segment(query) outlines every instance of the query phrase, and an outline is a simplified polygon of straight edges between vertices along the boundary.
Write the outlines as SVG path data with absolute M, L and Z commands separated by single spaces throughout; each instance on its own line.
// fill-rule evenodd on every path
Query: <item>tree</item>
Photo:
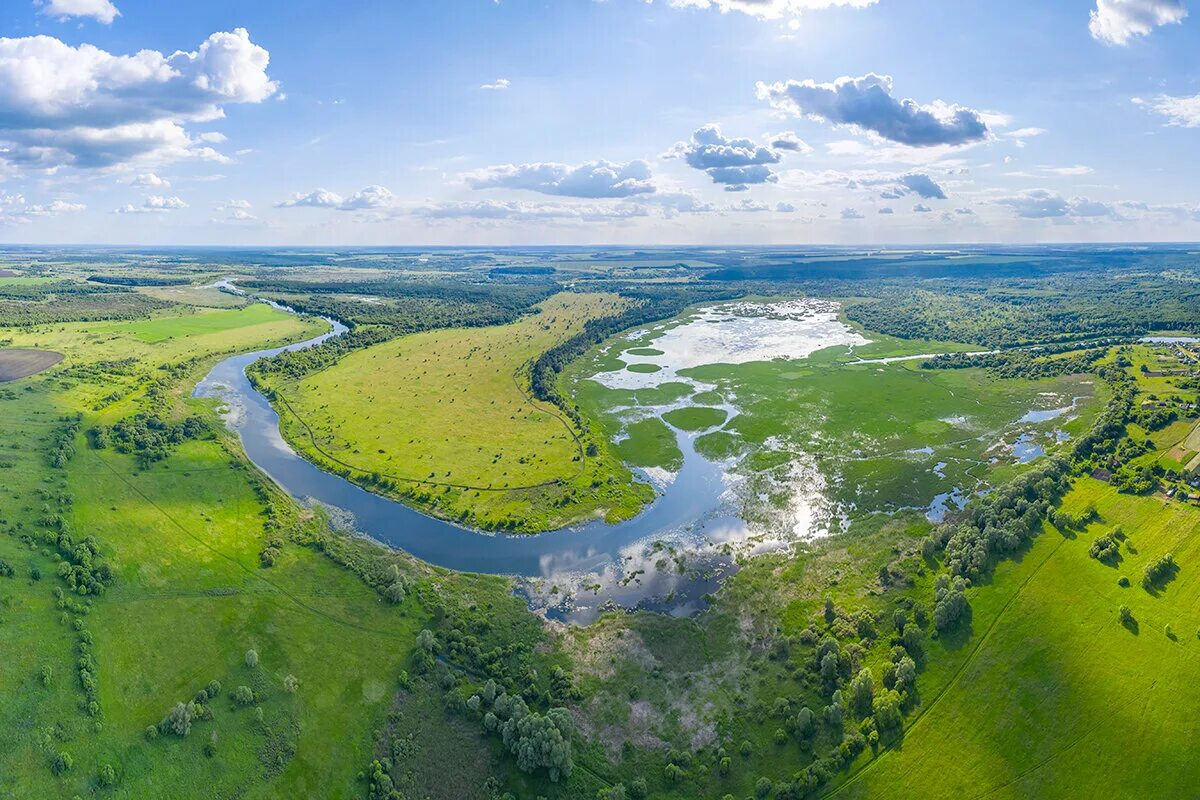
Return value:
M 437 647 L 436 639 L 431 631 L 427 629 L 423 629 L 418 635 L 416 641 L 418 647 L 422 650 L 428 653 L 432 653 Z
M 824 602 L 824 616 L 827 624 L 832 624 L 836 616 L 836 610 L 832 598 L 826 595 Z
M 1119 609 L 1119 617 L 1122 624 L 1129 625 L 1133 623 L 1134 619 L 1130 608 L 1126 605 L 1121 605 Z
M 755 784 L 755 795 L 759 798 L 765 798 L 770 792 L 772 788 L 772 782 L 767 777 L 760 777 Z
M 247 706 L 253 704 L 255 699 L 254 693 L 250 686 L 240 685 L 233 691 L 232 696 L 233 702 L 240 706 Z
M 101 787 L 108 787 L 116 784 L 116 773 L 114 768 L 109 764 L 104 764 L 99 768 L 97 780 Z
M 910 656 L 903 656 L 896 664 L 896 688 L 900 691 L 909 691 L 915 684 L 917 671 L 915 662 Z
M 874 695 L 874 682 L 871 672 L 866 668 L 862 668 L 851 682 L 849 688 L 851 706 L 860 717 L 870 714 Z
M 181 737 L 188 736 L 194 716 L 194 705 L 178 702 L 171 710 L 161 723 L 159 727 L 164 733 L 168 732 Z
M 61 776 L 71 769 L 73 765 L 73 759 L 71 755 L 65 751 L 61 751 L 55 757 L 51 765 L 51 770 L 54 775 Z
M 902 721 L 901 706 L 901 696 L 894 690 L 885 690 L 873 699 L 873 713 L 878 727 L 885 730 L 889 730 L 899 727 Z
M 399 604 L 405 599 L 406 593 L 404 583 L 398 580 L 390 584 L 385 591 L 387 598 L 394 604 Z
M 797 736 L 803 741 L 806 741 L 812 737 L 816 730 L 815 715 L 807 706 L 803 706 L 797 714 L 795 720 L 795 728 Z
M 294 675 L 289 673 L 283 680 L 283 689 L 290 694 L 296 693 L 299 687 L 299 679 Z
M 258 666 L 259 660 L 259 655 L 255 649 L 249 649 L 245 655 L 245 662 L 246 666 L 253 669 Z

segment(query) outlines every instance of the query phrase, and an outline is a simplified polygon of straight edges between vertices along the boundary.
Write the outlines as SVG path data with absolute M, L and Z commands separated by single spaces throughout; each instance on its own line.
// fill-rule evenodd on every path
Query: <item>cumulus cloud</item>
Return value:
M 81 212 L 86 209 L 86 205 L 57 199 L 45 204 L 29 204 L 22 194 L 0 194 L 0 224 L 18 224 L 27 223 L 38 218 L 60 216 L 58 215 Z
M 806 153 L 811 153 L 813 148 L 801 139 L 793 131 L 787 131 L 770 137 L 769 146 L 774 149 L 795 152 Z
M 842 210 L 840 214 L 841 219 L 846 220 L 859 220 L 864 218 L 864 215 L 854 208 L 847 207 Z
M 1183 0 L 1097 0 L 1097 7 L 1090 13 L 1089 29 L 1093 38 L 1109 45 L 1125 46 L 1133 36 L 1146 36 L 1159 26 L 1179 23 L 1187 16 L 1188 12 Z
M 1164 94 L 1149 100 L 1141 98 L 1133 98 L 1133 103 L 1146 107 L 1153 112 L 1167 117 L 1167 125 L 1183 127 L 1200 127 L 1200 94 L 1192 96 L 1173 96 Z
M 577 165 L 554 163 L 538 163 L 498 165 L 463 174 L 463 179 L 473 189 L 503 188 L 533 191 L 549 195 L 586 198 L 620 198 L 655 192 L 650 169 L 646 162 L 637 160 L 622 164 L 601 160 Z
M 354 211 L 389 208 L 394 204 L 394 194 L 384 186 L 370 185 L 347 197 L 323 188 L 319 188 L 307 193 L 296 193 L 292 198 L 275 204 L 275 208 L 297 208 L 304 207 L 333 209 L 343 211 Z
M 806 145 L 790 133 L 774 137 L 771 146 L 761 145 L 748 138 L 726 138 L 715 123 L 696 129 L 689 141 L 677 143 L 664 157 L 681 158 L 692 168 L 705 172 L 714 183 L 721 185 L 728 191 L 745 191 L 749 186 L 778 181 L 772 166 L 783 160 L 779 150 L 799 151 Z
M 0 38 L 0 157 L 16 165 L 49 169 L 65 166 L 104 168 L 127 163 L 159 163 L 187 158 L 225 159 L 210 146 L 215 137 L 210 134 L 194 136 L 184 128 L 189 123 L 222 119 L 227 104 L 260 103 L 278 93 L 278 84 L 267 77 L 268 51 L 252 42 L 246 29 L 211 34 L 195 51 L 167 54 L 147 49 L 132 55 L 114 55 L 89 44 L 74 47 L 50 36 Z
M 479 88 L 483 90 L 494 91 L 501 91 L 506 90 L 511 87 L 511 82 L 505 78 L 499 78 L 493 82 L 482 84 Z
M 877 213 L 881 215 L 894 215 L 894 210 L 890 207 L 882 207 L 878 209 Z
M 132 204 L 128 204 L 115 209 L 115 213 L 123 214 L 144 213 L 153 213 L 177 210 L 188 208 L 188 204 L 177 196 L 171 196 L 151 195 L 146 198 L 142 205 L 138 206 Z
M 757 95 L 777 110 L 800 117 L 808 117 L 869 132 L 890 141 L 911 147 L 956 146 L 984 140 L 990 132 L 981 111 L 937 101 L 924 106 L 911 99 L 897 99 L 892 96 L 892 78 L 871 73 L 859 78 L 843 77 L 831 83 L 817 83 L 813 80 L 757 83 Z
M 91 18 L 106 25 L 111 24 L 120 13 L 111 0 L 35 0 L 35 4 L 39 6 L 39 13 L 64 21 L 74 17 L 82 17 Z
M 1052 219 L 1105 217 L 1117 219 L 1121 217 L 1112 205 L 1082 197 L 1066 198 L 1059 194 L 1043 189 L 1036 189 L 1022 192 L 1017 195 L 996 199 L 995 203 L 1010 208 L 1016 216 L 1028 219 Z
M 922 203 L 918 203 L 913 206 L 913 212 L 918 213 L 930 213 L 933 209 Z
M 170 188 L 169 181 L 151 172 L 137 174 L 130 182 L 132 186 L 155 188 Z
M 584 221 L 617 220 L 649 216 L 649 211 L 642 204 L 622 203 L 614 205 L 551 203 L 528 203 L 517 201 L 476 201 L 435 203 L 417 207 L 411 212 L 414 216 L 436 220 L 464 219 L 532 221 Z
M 879 0 L 667 0 L 671 8 L 685 8 L 716 9 L 723 13 L 735 11 L 765 20 L 776 20 L 788 18 L 795 18 L 807 11 L 840 7 L 865 8 L 874 5 Z
M 802 186 L 806 188 L 821 187 L 845 188 L 850 190 L 871 189 L 882 187 L 879 195 L 881 199 L 892 200 L 914 194 L 923 199 L 948 199 L 943 187 L 926 172 L 893 173 L 884 171 L 864 170 L 845 172 L 826 170 L 819 172 L 809 172 L 794 170 L 788 173 L 788 184 Z

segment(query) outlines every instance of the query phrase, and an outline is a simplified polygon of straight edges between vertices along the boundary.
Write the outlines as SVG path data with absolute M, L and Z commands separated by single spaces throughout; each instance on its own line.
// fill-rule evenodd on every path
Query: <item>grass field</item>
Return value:
M 1195 684 L 1200 674 L 1200 579 L 1195 567 L 1200 561 L 1200 511 L 1182 504 L 1117 494 L 1109 485 L 1084 478 L 1063 503 L 1071 511 L 1095 503 L 1100 520 L 1074 538 L 1049 529 L 1019 561 L 1003 564 L 991 584 L 975 591 L 974 634 L 967 659 L 907 732 L 902 745 L 865 768 L 832 797 L 1022 798 L 1033 797 L 1077 798 L 1112 797 L 1167 798 L 1185 796 L 1200 780 L 1200 766 L 1188 753 L 1200 730 Z M 1109 567 L 1087 555 L 1092 539 L 1120 525 L 1129 537 L 1118 564 Z M 1177 577 L 1153 593 L 1140 586 L 1144 565 L 1170 551 L 1180 566 Z M 1117 609 L 1129 606 L 1136 624 L 1122 626 Z M 1131 587 L 1118 586 L 1120 576 L 1130 577 Z
M 351 353 L 333 367 L 292 384 L 274 386 L 288 403 L 282 416 L 284 434 L 297 449 L 316 462 L 351 468 L 357 480 L 379 473 L 372 488 L 392 492 L 430 512 L 486 528 L 509 528 L 529 531 L 559 527 L 595 514 L 617 519 L 632 515 L 648 498 L 648 488 L 629 484 L 627 473 L 605 444 L 587 431 L 579 431 L 554 408 L 529 399 L 525 364 L 580 329 L 586 320 L 607 314 L 621 302 L 611 294 L 560 294 L 540 304 L 537 313 L 506 326 L 441 330 L 407 336 Z
M 154 298 L 180 304 L 204 307 L 219 308 L 236 308 L 244 306 L 248 301 L 244 297 L 220 290 L 216 288 L 193 286 L 172 286 L 168 287 L 138 287 L 138 291 Z
M 275 325 L 281 327 L 287 316 L 262 303 L 255 303 L 244 308 L 228 310 L 194 309 L 192 313 L 182 315 L 162 316 L 151 319 L 94 326 L 93 330 L 100 332 L 130 335 L 144 342 L 155 344 L 171 339 L 219 333 L 236 329 L 244 329 L 249 326 L 264 326 Z
M 0 798 L 96 796 L 117 798 L 300 797 L 357 798 L 366 788 L 355 779 L 375 755 L 374 729 L 392 710 L 399 676 L 420 628 L 434 624 L 422 597 L 431 595 L 430 578 L 468 603 L 472 594 L 489 605 L 520 605 L 500 579 L 438 579 L 426 567 L 399 558 L 414 591 L 397 606 L 315 549 L 285 543 L 269 570 L 260 564 L 268 500 L 297 531 L 312 526 L 237 457 L 232 437 L 186 442 L 167 460 L 141 471 L 132 457 L 88 447 L 82 434 L 75 435 L 75 455 L 63 469 L 50 466 L 43 450 L 61 428 L 64 414 L 84 413 L 83 427 L 125 416 L 139 406 L 140 373 L 152 374 L 161 363 L 202 356 L 174 393 L 180 399 L 218 354 L 307 337 L 324 326 L 267 309 L 241 313 L 197 330 L 190 315 L 122 326 L 77 324 L 14 333 L 14 337 L 51 341 L 67 355 L 66 363 L 102 371 L 118 354 L 130 396 L 92 411 L 115 384 L 103 372 L 39 375 L 8 384 L 14 391 L 0 398 L 0 558 L 13 574 L 0 570 L 0 621 L 5 653 L 0 666 Z M 55 599 L 54 590 L 63 587 L 41 530 L 59 524 L 78 538 L 94 536 L 116 576 L 104 596 Z M 223 684 L 222 694 L 207 704 L 212 718 L 194 720 L 189 736 L 146 738 L 146 728 L 157 724 L 176 702 L 190 700 L 213 679 Z M 80 712 L 84 697 L 76 667 L 82 632 L 90 637 L 97 666 L 97 713 Z M 478 797 L 485 778 L 495 772 L 490 749 L 475 736 L 464 740 L 453 739 L 459 756 L 485 765 L 464 797 Z M 430 748 L 454 736 L 443 714 L 424 721 Z M 418 775 L 409 786 L 420 796 L 444 796 L 430 775 Z M 230 697 L 240 684 L 254 692 L 252 707 L 239 707 Z M 178 412 L 212 414 L 197 402 L 179 400 Z M 50 769 L 60 753 L 70 757 L 71 767 L 60 775 Z M 99 775 L 110 765 L 116 782 L 105 787 Z M 300 681 L 294 694 L 285 688 L 287 675 Z M 261 656 L 253 668 L 245 660 L 250 648 Z

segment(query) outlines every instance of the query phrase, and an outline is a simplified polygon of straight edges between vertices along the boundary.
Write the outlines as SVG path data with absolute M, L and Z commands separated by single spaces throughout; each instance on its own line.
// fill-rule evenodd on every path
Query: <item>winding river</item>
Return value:
M 721 467 L 696 454 L 690 434 L 677 433 L 684 459 L 681 471 L 655 502 L 633 519 L 613 525 L 597 520 L 565 529 L 534 535 L 486 534 L 426 515 L 401 503 L 370 492 L 305 460 L 292 449 L 279 432 L 279 416 L 267 399 L 252 386 L 244 370 L 259 358 L 310 347 L 347 331 L 343 324 L 327 319 L 334 327 L 329 333 L 293 345 L 232 356 L 217 364 L 192 392 L 194 397 L 217 398 L 227 407 L 221 413 L 227 425 L 238 434 L 248 458 L 293 497 L 305 504 L 315 502 L 334 510 L 335 517 L 350 515 L 353 529 L 391 547 L 401 549 L 429 563 L 454 570 L 569 582 L 572 575 L 619 575 L 648 540 L 685 538 L 699 540 L 728 538 L 728 528 L 743 524 L 724 507 L 725 486 Z M 716 587 L 712 571 L 706 576 L 693 575 L 686 586 L 681 580 L 666 586 L 655 580 L 636 581 L 637 586 L 611 579 L 607 598 L 620 605 L 654 607 L 651 598 L 667 596 L 673 601 L 663 610 L 688 614 L 698 602 L 699 595 Z

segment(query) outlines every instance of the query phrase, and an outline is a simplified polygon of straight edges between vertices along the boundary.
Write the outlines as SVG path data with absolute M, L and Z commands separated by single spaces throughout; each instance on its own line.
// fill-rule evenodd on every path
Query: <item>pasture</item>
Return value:
M 596 514 L 618 519 L 634 513 L 649 496 L 646 486 L 630 484 L 627 473 L 607 444 L 587 430 L 579 430 L 555 408 L 530 399 L 525 365 L 533 358 L 581 329 L 584 322 L 608 313 L 622 301 L 605 294 L 560 294 L 542 303 L 536 313 L 504 326 L 436 330 L 405 336 L 347 354 L 334 366 L 294 383 L 271 383 L 288 404 L 282 414 L 284 434 L 297 450 L 318 463 L 349 470 L 349 475 L 434 513 L 485 528 L 510 528 L 527 531 L 557 527 Z

